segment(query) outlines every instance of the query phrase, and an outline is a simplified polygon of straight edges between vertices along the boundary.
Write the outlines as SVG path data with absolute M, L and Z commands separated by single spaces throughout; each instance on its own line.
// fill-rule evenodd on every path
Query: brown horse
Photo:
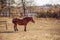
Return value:
M 26 28 L 27 24 L 31 21 L 31 22 L 35 23 L 35 22 L 32 17 L 26 17 L 22 19 L 14 18 L 12 21 L 12 22 L 14 25 L 14 31 L 18 31 L 17 24 L 20 25 L 24 25 L 24 30 L 26 33 Z

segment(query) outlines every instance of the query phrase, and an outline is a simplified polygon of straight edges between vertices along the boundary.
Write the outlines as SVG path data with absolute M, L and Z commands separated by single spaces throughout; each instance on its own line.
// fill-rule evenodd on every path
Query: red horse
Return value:
M 24 30 L 26 33 L 26 28 L 27 24 L 31 21 L 31 22 L 35 23 L 35 22 L 32 17 L 26 17 L 22 19 L 14 18 L 12 21 L 12 22 L 14 25 L 14 31 L 18 31 L 17 24 L 20 25 L 24 25 Z

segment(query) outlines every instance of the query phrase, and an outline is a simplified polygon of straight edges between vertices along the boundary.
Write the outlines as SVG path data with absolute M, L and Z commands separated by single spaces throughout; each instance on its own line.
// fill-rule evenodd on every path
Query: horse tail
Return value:
M 13 23 L 15 24 L 17 21 L 17 19 L 13 19 L 12 22 Z
M 15 23 L 14 19 L 13 18 L 12 23 Z

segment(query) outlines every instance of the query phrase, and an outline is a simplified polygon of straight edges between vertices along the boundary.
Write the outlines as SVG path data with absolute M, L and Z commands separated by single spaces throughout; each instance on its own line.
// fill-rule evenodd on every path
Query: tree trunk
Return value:
M 22 16 L 25 16 L 26 11 L 25 7 L 25 3 L 24 0 L 22 0 L 23 10 L 24 15 Z

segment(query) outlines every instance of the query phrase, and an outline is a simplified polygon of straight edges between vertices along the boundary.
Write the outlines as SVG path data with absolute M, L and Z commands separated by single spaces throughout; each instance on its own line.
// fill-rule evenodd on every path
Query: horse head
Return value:
M 34 22 L 33 17 L 27 17 L 23 18 L 28 22 L 31 21 L 29 22 L 35 23 L 35 20 Z
M 31 17 L 30 16 L 30 21 L 33 23 L 35 23 L 34 19 Z

